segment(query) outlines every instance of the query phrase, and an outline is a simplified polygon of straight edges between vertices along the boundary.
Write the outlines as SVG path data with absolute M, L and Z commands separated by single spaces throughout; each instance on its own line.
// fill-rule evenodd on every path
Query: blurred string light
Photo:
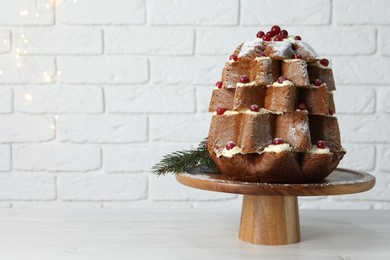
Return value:
M 43 4 L 41 4 L 35 1 L 35 6 L 30 9 L 23 9 L 19 11 L 19 16 L 25 18 L 29 18 L 40 19 L 41 15 L 45 10 L 41 9 L 50 9 L 56 7 L 58 11 L 58 7 L 64 0 L 49 0 Z M 30 42 L 25 33 L 22 33 L 19 35 L 20 39 L 17 39 L 18 46 L 15 50 L 15 54 L 14 55 L 16 59 L 15 62 L 15 67 L 18 69 L 22 68 L 25 64 L 25 59 L 24 55 L 28 55 L 28 46 Z M 53 81 L 54 76 L 59 76 L 63 73 L 57 70 L 53 77 L 48 72 L 44 71 L 42 73 L 42 78 L 44 82 L 49 83 Z M 3 44 L 9 44 L 9 41 L 8 37 L 2 40 Z M 0 68 L 0 77 L 4 75 L 5 71 Z M 80 0 L 71 0 L 75 5 Z
M 17 42 L 19 43 L 15 51 L 15 65 L 17 69 L 20 69 L 25 63 L 22 58 L 28 54 L 28 45 L 30 42 L 26 34 L 25 33 L 21 33 Z M 44 11 L 39 9 L 41 9 L 36 0 L 35 2 L 35 10 L 24 9 L 18 12 L 20 17 L 26 18 L 30 18 L 39 19 Z M 49 9 L 56 7 L 58 9 L 59 4 L 64 0 L 49 0 L 49 2 L 44 3 L 44 8 Z M 53 81 L 53 75 L 52 75 L 46 71 L 42 71 L 42 77 L 45 83 L 49 83 Z M 24 95 L 24 98 L 27 104 L 32 104 L 34 99 L 31 93 L 29 93 L 26 91 Z M 56 128 L 56 124 L 58 119 L 57 113 L 54 117 L 54 123 L 50 125 L 53 130 L 57 129 Z M 8 37 L 2 40 L 3 44 L 9 44 L 9 41 Z M 61 76 L 62 72 L 60 70 L 56 70 L 55 76 Z M 5 73 L 0 67 L 0 78 Z M 78 0 L 73 0 L 73 3 L 78 3 Z

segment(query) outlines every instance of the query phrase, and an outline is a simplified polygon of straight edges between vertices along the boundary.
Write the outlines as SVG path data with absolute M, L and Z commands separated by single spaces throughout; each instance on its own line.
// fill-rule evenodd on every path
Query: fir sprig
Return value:
M 157 175 L 163 175 L 167 173 L 178 173 L 183 172 L 190 168 L 198 166 L 203 166 L 207 168 L 211 172 L 218 172 L 218 171 L 207 150 L 207 139 L 204 139 L 199 145 L 197 149 L 193 150 L 180 151 L 174 152 L 170 154 L 165 155 L 161 161 L 154 166 L 152 168 L 153 173 Z

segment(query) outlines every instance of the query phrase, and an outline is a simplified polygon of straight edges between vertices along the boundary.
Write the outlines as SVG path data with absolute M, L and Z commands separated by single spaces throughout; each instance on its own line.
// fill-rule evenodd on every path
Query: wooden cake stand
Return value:
M 254 183 L 228 180 L 219 174 L 209 174 L 200 172 L 200 168 L 195 168 L 185 173 L 176 174 L 176 178 L 181 184 L 195 188 L 206 190 L 239 194 L 243 194 L 243 198 L 239 236 L 241 240 L 255 244 L 272 245 L 284 245 L 300 242 L 300 228 L 299 219 L 298 196 L 318 196 L 337 195 L 357 193 L 369 190 L 375 185 L 375 177 L 367 173 L 343 169 L 337 169 L 321 182 L 304 184 L 278 184 Z

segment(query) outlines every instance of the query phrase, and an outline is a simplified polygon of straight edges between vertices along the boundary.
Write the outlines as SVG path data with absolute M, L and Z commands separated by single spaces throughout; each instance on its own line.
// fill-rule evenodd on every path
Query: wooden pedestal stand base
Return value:
M 298 201 L 296 196 L 265 196 L 243 195 L 242 213 L 239 236 L 241 240 L 257 244 L 274 245 L 283 245 L 295 243 L 300 241 L 300 231 L 299 216 Z
M 337 169 L 323 181 L 317 183 L 303 184 L 280 184 L 252 183 L 227 180 L 224 176 L 217 174 L 207 174 L 199 172 L 199 167 L 185 173 L 176 174 L 176 178 L 181 184 L 192 187 L 207 190 L 240 194 L 244 194 L 243 199 L 239 238 L 244 241 L 256 244 L 269 245 L 285 245 L 300 242 L 300 224 L 299 219 L 298 196 L 317 196 L 336 195 L 356 193 L 366 191 L 372 188 L 375 184 L 375 177 L 367 173 L 360 172 L 343 169 Z

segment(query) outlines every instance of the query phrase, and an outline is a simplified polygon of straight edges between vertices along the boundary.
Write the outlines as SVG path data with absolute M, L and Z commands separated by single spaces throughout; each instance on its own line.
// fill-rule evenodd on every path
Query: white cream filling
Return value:
M 229 158 L 233 157 L 233 155 L 241 153 L 241 148 L 240 148 L 237 146 L 236 146 L 231 149 L 230 150 L 226 149 L 226 147 L 220 152 L 216 152 L 216 154 L 218 157 L 223 156 Z
M 311 66 L 315 66 L 323 69 L 331 69 L 330 64 L 327 66 L 322 65 L 320 62 L 321 61 L 316 61 L 318 62 L 308 64 Z
M 279 153 L 285 151 L 291 151 L 292 149 L 292 147 L 287 143 L 283 143 L 285 144 L 273 145 L 268 145 L 264 150 L 264 152 L 272 152 Z
M 287 59 L 283 60 L 283 62 L 288 63 L 290 63 L 298 61 L 302 61 L 302 59 Z
M 319 148 L 316 145 L 312 145 L 312 147 L 310 151 L 310 153 L 317 154 L 328 154 L 330 151 L 328 147 L 327 147 L 323 149 Z
M 223 115 L 235 115 L 240 113 L 238 111 L 226 110 Z M 213 115 L 217 115 L 217 112 L 215 111 L 211 114 Z
M 246 114 L 253 114 L 251 115 L 265 114 L 269 113 L 276 114 L 283 114 L 283 112 L 279 111 L 274 111 L 268 110 L 264 108 L 260 108 L 260 109 L 258 112 L 249 110 L 241 110 L 237 111 L 231 110 L 226 110 L 224 114 L 222 115 L 229 115 Z M 215 110 L 212 114 L 213 116 L 217 116 L 217 112 Z
M 280 87 L 285 86 L 294 86 L 294 83 L 288 80 L 284 80 L 283 83 L 280 83 L 276 81 L 277 82 L 274 82 L 272 86 Z
M 235 85 L 238 87 L 245 87 L 252 86 L 256 86 L 256 82 L 254 81 L 247 83 L 241 83 L 239 82 Z
M 261 56 L 263 57 L 256 57 L 255 60 L 267 60 L 272 58 L 265 56 Z

